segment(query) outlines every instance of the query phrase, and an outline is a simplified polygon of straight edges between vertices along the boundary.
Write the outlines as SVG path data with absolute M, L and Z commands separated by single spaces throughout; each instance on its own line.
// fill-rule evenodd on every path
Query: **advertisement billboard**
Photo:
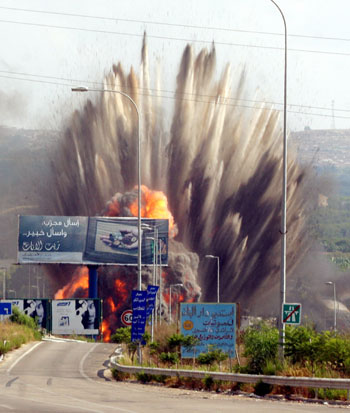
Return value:
M 38 327 L 44 329 L 49 330 L 50 328 L 49 322 L 50 322 L 50 299 L 35 298 L 30 299 L 16 299 L 0 300 L 1 303 L 12 303 L 12 308 L 16 307 L 23 313 L 31 317 L 36 320 Z
M 190 335 L 194 337 L 198 340 L 198 344 L 193 349 L 181 347 L 181 356 L 184 358 L 192 358 L 197 356 L 201 353 L 206 353 L 212 349 L 220 349 L 231 357 L 235 357 L 236 327 L 236 304 L 232 303 L 180 303 L 181 325 L 181 333 L 186 336 Z
M 95 217 L 39 216 L 19 216 L 18 257 L 18 262 L 22 264 L 31 263 L 58 263 L 96 265 L 103 264 L 137 265 L 138 251 L 138 218 L 108 217 Z M 141 244 L 142 248 L 141 255 L 142 265 L 153 265 L 154 243 L 151 238 L 157 227 L 158 231 L 159 255 L 158 260 L 163 266 L 168 264 L 168 220 L 162 219 L 152 219 L 142 218 L 142 224 L 147 224 L 147 230 L 141 229 Z
M 83 335 L 98 335 L 101 316 L 101 307 L 99 299 L 68 299 L 66 300 L 52 300 L 51 306 L 52 310 L 52 334 L 70 335 L 72 334 Z

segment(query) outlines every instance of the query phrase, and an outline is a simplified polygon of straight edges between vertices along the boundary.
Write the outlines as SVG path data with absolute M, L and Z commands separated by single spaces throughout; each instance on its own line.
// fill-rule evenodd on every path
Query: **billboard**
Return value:
M 98 299 L 68 299 L 66 300 L 52 300 L 51 306 L 52 310 L 52 334 L 70 335 L 72 334 L 83 335 L 98 335 L 101 316 L 101 301 Z
M 32 299 L 22 299 L 0 300 L 1 303 L 12 303 L 12 308 L 16 307 L 23 313 L 31 317 L 37 321 L 38 327 L 49 330 L 50 328 L 50 299 L 34 298 Z
M 198 344 L 192 349 L 188 349 L 182 346 L 181 355 L 184 358 L 190 358 L 198 356 L 201 353 L 206 353 L 213 348 L 220 349 L 231 357 L 235 357 L 236 327 L 236 304 L 232 303 L 180 303 L 181 325 L 181 333 L 186 336 L 191 335 L 198 339 Z
M 137 265 L 138 251 L 138 218 L 108 217 L 95 217 L 39 216 L 19 216 L 18 255 L 18 262 L 22 264 L 31 263 L 58 263 L 96 265 L 103 264 Z M 141 259 L 143 265 L 153 265 L 154 242 L 151 238 L 156 227 L 158 230 L 158 241 L 161 247 L 158 260 L 163 266 L 168 264 L 168 219 L 151 219 L 143 218 L 142 223 L 147 225 L 150 229 L 141 231 Z

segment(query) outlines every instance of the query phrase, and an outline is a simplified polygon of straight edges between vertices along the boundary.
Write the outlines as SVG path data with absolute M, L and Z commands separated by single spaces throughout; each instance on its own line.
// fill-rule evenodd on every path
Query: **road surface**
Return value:
M 0 413 L 79 413 L 83 412 L 102 413 L 112 412 L 137 413 L 177 412 L 184 413 L 266 413 L 343 412 L 349 412 L 350 408 L 291 402 L 270 401 L 179 389 L 171 389 L 159 386 L 145 385 L 133 383 L 116 382 L 110 379 L 108 364 L 109 356 L 114 352 L 114 345 L 105 343 L 92 343 L 54 340 L 33 343 L 13 352 L 0 363 Z

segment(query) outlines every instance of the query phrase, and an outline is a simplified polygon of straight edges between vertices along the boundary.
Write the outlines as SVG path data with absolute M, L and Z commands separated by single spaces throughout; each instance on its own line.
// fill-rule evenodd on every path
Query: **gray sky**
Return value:
M 59 128 L 62 119 L 85 99 L 70 92 L 70 85 L 85 84 L 89 82 L 101 82 L 104 73 L 109 70 L 112 64 L 121 61 L 127 70 L 132 64 L 138 72 L 143 31 L 147 31 L 151 73 L 154 77 L 157 63 L 161 66 L 164 91 L 174 91 L 177 71 L 183 49 L 187 43 L 192 43 L 197 51 L 215 41 L 219 74 L 227 62 L 231 63 L 233 78 L 244 66 L 247 70 L 246 93 L 244 97 L 253 102 L 236 102 L 248 106 L 258 105 L 255 101 L 273 102 L 276 109 L 282 110 L 284 65 L 284 28 L 282 18 L 275 5 L 269 0 L 179 0 L 175 1 L 155 0 L 142 1 L 98 0 L 0 0 L 1 17 L 0 22 L 1 50 L 0 59 L 0 124 L 26 128 Z M 306 125 L 314 129 L 350 128 L 350 97 L 348 81 L 350 70 L 350 0 L 276 0 L 285 15 L 288 33 L 288 125 L 291 130 L 302 130 Z M 24 9 L 19 11 L 7 8 Z

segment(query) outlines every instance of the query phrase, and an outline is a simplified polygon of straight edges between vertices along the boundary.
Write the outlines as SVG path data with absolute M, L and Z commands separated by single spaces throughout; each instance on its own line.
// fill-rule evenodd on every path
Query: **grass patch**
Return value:
M 1 323 L 0 334 L 0 355 L 4 354 L 12 350 L 19 348 L 23 344 L 33 341 L 41 340 L 41 333 L 31 328 L 26 325 L 20 324 L 22 325 L 17 324 L 7 321 Z

